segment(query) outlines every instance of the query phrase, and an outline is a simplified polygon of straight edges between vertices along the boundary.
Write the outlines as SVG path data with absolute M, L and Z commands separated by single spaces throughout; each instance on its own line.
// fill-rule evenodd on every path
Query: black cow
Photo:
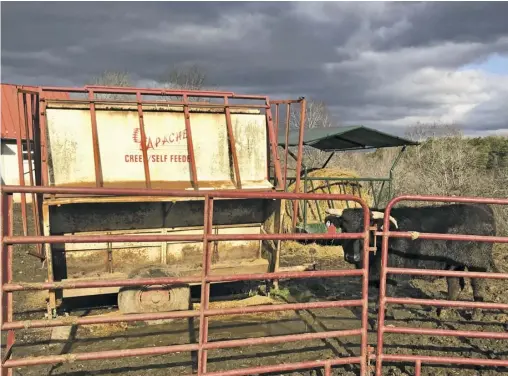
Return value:
M 389 238 L 388 266 L 406 268 L 447 270 L 484 272 L 497 271 L 494 265 L 492 253 L 493 244 L 482 242 L 438 240 L 422 240 L 417 238 L 417 232 L 448 234 L 458 234 L 496 236 L 496 227 L 494 214 L 490 206 L 483 204 L 451 204 L 443 206 L 405 207 L 392 208 L 390 215 L 390 231 L 406 231 L 415 232 L 415 239 Z M 331 224 L 345 232 L 363 232 L 363 209 L 350 209 L 338 210 L 330 209 L 325 220 L 327 227 Z M 362 268 L 363 258 L 363 240 L 344 240 L 342 242 L 346 261 L 353 264 L 358 268 Z M 375 255 L 371 252 L 369 257 L 370 263 L 370 280 L 379 283 L 381 260 L 381 237 L 377 237 L 377 250 Z M 456 300 L 464 286 L 464 278 L 448 277 L 448 300 Z M 484 279 L 472 279 L 471 283 L 475 301 L 484 301 Z M 411 276 L 395 275 L 388 275 L 387 292 L 391 296 L 395 291 L 395 286 L 400 282 L 409 280 Z M 382 228 L 384 215 L 382 211 L 371 209 L 370 225 Z M 474 316 L 479 319 L 479 311 L 475 309 Z M 437 313 L 442 315 L 439 308 Z

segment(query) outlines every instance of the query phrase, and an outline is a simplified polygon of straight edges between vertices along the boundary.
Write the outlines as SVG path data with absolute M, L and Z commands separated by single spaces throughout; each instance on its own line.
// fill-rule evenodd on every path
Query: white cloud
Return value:
M 359 123 L 379 128 L 403 127 L 419 122 L 455 122 L 470 129 L 494 130 L 508 126 L 507 75 L 493 76 L 477 65 L 494 53 L 504 54 L 508 49 L 508 32 L 502 15 L 505 6 L 492 3 L 479 8 L 465 4 L 373 2 L 368 3 L 340 2 L 298 2 L 297 3 L 216 3 L 197 7 L 191 3 L 128 3 L 116 6 L 100 5 L 94 7 L 47 4 L 43 7 L 6 5 L 2 7 L 2 79 L 20 83 L 81 85 L 98 72 L 116 69 L 129 72 L 140 86 L 157 86 L 157 79 L 167 68 L 191 63 L 202 66 L 207 70 L 209 81 L 224 90 L 293 98 L 301 96 L 326 101 L 342 124 Z
M 136 30 L 128 34 L 122 38 L 122 42 L 139 42 L 148 41 L 152 43 L 157 42 L 171 47 L 186 46 L 202 47 L 212 45 L 216 46 L 234 42 L 240 42 L 250 34 L 255 32 L 259 39 L 264 38 L 268 36 L 265 26 L 266 19 L 265 15 L 258 13 L 224 13 L 214 25 L 203 25 L 192 23 L 186 23 L 178 24 L 167 22 L 162 22 L 155 28 L 141 31 Z
M 33 51 L 20 52 L 5 50 L 7 51 L 2 51 L 2 58 L 21 59 L 29 61 L 33 61 L 35 63 L 41 63 L 55 65 L 66 65 L 69 61 L 64 57 L 49 50 Z

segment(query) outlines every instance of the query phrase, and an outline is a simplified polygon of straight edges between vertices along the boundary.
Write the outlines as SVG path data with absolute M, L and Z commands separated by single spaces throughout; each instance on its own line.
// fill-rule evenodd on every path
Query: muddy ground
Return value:
M 196 318 L 192 324 L 185 320 L 178 320 L 171 323 L 151 325 L 145 323 L 83 326 L 72 328 L 69 338 L 51 341 L 51 329 L 22 330 L 16 331 L 16 344 L 13 351 L 13 358 L 58 354 L 89 352 L 180 344 L 195 342 L 200 321 Z M 210 319 L 209 341 L 360 328 L 359 310 L 345 308 L 341 309 L 319 309 L 307 311 L 273 313 L 247 316 L 219 317 Z M 218 371 L 236 368 L 359 355 L 359 337 L 345 337 L 343 338 L 209 351 L 208 371 Z M 129 358 L 16 368 L 13 375 L 176 375 L 186 375 L 191 373 L 196 363 L 194 354 L 178 353 L 159 356 Z M 508 355 L 508 341 L 411 335 L 390 335 L 386 336 L 385 348 L 387 353 L 435 355 L 506 359 Z M 268 297 L 252 295 L 234 302 L 222 302 L 219 298 L 221 291 L 216 290 L 217 301 L 211 304 L 215 307 L 347 299 L 360 298 L 360 282 L 358 278 L 282 281 L 279 289 Z M 506 330 L 508 315 L 498 311 L 486 312 L 483 322 L 467 321 L 467 311 L 459 311 L 447 321 L 439 321 L 433 309 L 420 307 L 398 307 L 394 312 L 395 320 L 388 318 L 388 323 L 401 326 L 502 332 Z M 281 255 L 282 266 L 316 261 L 318 269 L 349 268 L 340 255 L 329 249 L 303 248 L 287 244 Z M 101 298 L 69 301 L 60 313 L 81 316 L 117 314 L 115 295 Z M 46 270 L 36 258 L 27 254 L 28 246 L 15 247 L 14 281 L 39 282 L 45 280 Z M 14 293 L 15 320 L 44 319 L 46 294 L 42 293 Z M 445 299 L 446 283 L 443 279 L 414 280 L 404 292 L 404 296 Z M 476 367 L 437 367 L 423 366 L 422 375 L 508 375 L 508 369 Z M 504 281 L 489 281 L 488 301 L 508 303 L 508 283 Z M 508 271 L 508 247 L 496 246 L 496 264 L 500 270 Z M 387 375 L 413 375 L 412 365 L 388 365 L 383 372 Z M 352 366 L 333 369 L 333 375 L 358 375 L 358 367 Z M 370 288 L 371 301 L 370 319 L 375 319 L 374 306 L 377 290 Z M 287 372 L 287 375 L 320 375 L 320 371 Z M 470 284 L 459 298 L 465 300 L 472 300 Z M 18 234 L 21 230 L 20 216 L 16 214 L 15 227 Z M 375 332 L 370 328 L 369 342 L 375 345 Z M 195 329 L 189 331 L 189 323 Z M 2 345 L 6 334 L 2 333 Z M 83 309 L 83 304 L 92 308 Z

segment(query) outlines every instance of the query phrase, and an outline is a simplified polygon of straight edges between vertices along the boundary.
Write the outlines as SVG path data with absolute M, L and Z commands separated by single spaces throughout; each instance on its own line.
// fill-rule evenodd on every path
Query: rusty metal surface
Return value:
M 179 189 L 193 189 L 198 181 L 200 189 L 220 188 L 227 189 L 236 187 L 231 178 L 234 167 L 230 166 L 230 149 L 226 116 L 228 112 L 190 113 L 188 105 L 178 111 L 170 111 L 163 109 L 152 111 L 101 109 L 94 102 L 90 110 L 51 106 L 47 111 L 51 162 L 48 166 L 52 173 L 51 185 L 62 186 L 86 186 L 95 183 L 97 176 L 91 171 L 102 171 L 104 186 L 129 186 L 146 187 L 147 167 L 152 187 L 157 188 L 170 185 Z M 273 188 L 261 171 L 267 160 L 261 146 L 267 143 L 265 132 L 258 132 L 264 125 L 264 114 L 234 113 L 229 116 L 235 138 L 236 151 L 239 167 L 238 174 L 245 183 L 243 188 Z M 97 141 L 93 124 L 89 121 L 96 113 Z M 99 151 L 92 154 L 92 144 L 99 142 Z M 142 115 L 144 131 L 140 129 L 140 115 Z M 93 165 L 95 158 L 102 163 Z M 70 123 L 74 124 L 72 128 L 66 126 Z M 68 150 L 73 150 L 72 156 Z
M 146 188 L 151 188 L 151 181 L 149 163 L 147 148 L 147 140 L 144 122 L 142 99 L 141 95 L 138 91 L 136 94 L 137 106 L 139 121 L 139 127 L 141 139 L 141 146 L 143 161 L 144 170 L 145 178 L 145 184 Z
M 303 154 L 303 147 L 304 131 L 306 116 L 306 101 L 307 100 L 303 99 L 301 104 L 300 115 L 299 134 L 298 149 L 296 171 L 296 179 L 294 191 L 296 193 L 300 192 L 300 187 L 301 173 Z M 293 232 L 296 228 L 298 216 L 299 202 L 294 200 L 293 205 L 293 209 L 292 226 Z
M 241 192 L 212 191 L 208 192 L 191 192 L 195 195 L 201 195 L 205 198 L 204 217 L 204 232 L 195 239 L 204 241 L 203 262 L 204 268 L 201 276 L 182 278 L 167 278 L 133 279 L 110 281 L 99 280 L 82 282 L 12 283 L 2 283 L 2 293 L 16 291 L 71 288 L 114 285 L 129 286 L 171 284 L 194 281 L 200 281 L 202 286 L 201 307 L 198 313 L 200 318 L 200 337 L 199 344 L 167 346 L 148 348 L 72 354 L 44 356 L 6 360 L 2 365 L 3 369 L 8 368 L 89 360 L 163 354 L 185 351 L 198 351 L 198 375 L 208 375 L 206 368 L 208 350 L 231 348 L 256 345 L 303 341 L 348 336 L 361 336 L 362 356 L 326 360 L 322 365 L 329 373 L 331 365 L 356 363 L 360 364 L 362 375 L 367 375 L 367 347 L 366 338 L 368 326 L 366 322 L 368 297 L 366 284 L 362 290 L 362 299 L 349 301 L 314 302 L 298 304 L 210 310 L 208 306 L 209 298 L 209 285 L 215 281 L 233 281 L 264 280 L 288 278 L 300 278 L 352 276 L 361 276 L 363 282 L 367 282 L 368 260 L 368 241 L 364 242 L 364 265 L 362 269 L 244 274 L 221 276 L 211 276 L 212 253 L 210 245 L 214 240 L 282 239 L 311 238 L 317 235 L 303 234 L 212 234 L 214 197 L 231 197 L 274 199 L 310 199 L 315 196 L 337 200 L 352 200 L 361 204 L 364 210 L 364 227 L 367 231 L 356 234 L 322 234 L 317 237 L 332 239 L 350 237 L 368 239 L 368 209 L 361 199 L 354 196 L 332 195 L 301 194 L 278 192 Z M 362 306 L 362 328 L 311 333 L 208 342 L 208 316 L 263 312 L 291 309 L 302 309 L 322 307 L 344 307 L 347 306 Z M 6 187 L 3 193 L 21 190 L 56 193 L 60 188 L 34 187 Z M 2 319 L 1 326 L 3 330 L 13 330 L 29 323 Z M 3 234 L 2 243 L 5 247 L 10 243 L 24 243 L 23 237 L 14 237 L 9 234 Z M 129 321 L 138 319 L 153 320 L 160 318 L 161 313 L 124 317 Z M 165 314 L 161 317 L 195 317 L 196 312 L 180 311 Z M 107 189 L 94 188 L 92 189 L 75 189 L 76 194 L 91 191 L 99 194 Z M 57 239 L 53 236 L 33 238 L 28 239 L 47 243 Z M 284 366 L 279 365 L 258 369 L 261 373 L 277 370 Z M 102 241 L 114 241 L 119 239 L 119 235 L 106 235 L 101 237 Z M 75 320 L 76 325 L 94 323 L 84 318 Z M 66 239 L 79 242 L 83 241 L 83 237 L 69 235 Z M 294 364 L 295 369 L 308 368 L 308 362 Z M 185 191 L 166 191 L 165 193 L 187 195 Z M 65 325 L 65 319 L 61 319 L 50 326 Z M 139 195 L 147 194 L 146 188 L 134 191 Z M 115 322 L 124 318 L 111 317 L 105 322 Z M 42 321 L 33 322 L 37 328 L 46 325 Z M 151 237 L 151 241 L 157 241 L 161 238 Z M 171 235 L 164 235 L 163 239 L 169 239 Z M 314 362 L 314 368 L 322 364 Z M 250 371 L 246 369 L 241 372 Z
M 70 137 L 70 140 L 68 134 L 64 133 L 61 142 L 63 148 L 55 152 L 56 146 L 59 139 L 55 133 L 50 134 L 51 141 L 50 148 L 50 157 L 53 163 L 52 168 L 52 174 L 55 180 L 55 174 L 62 167 L 69 171 L 77 167 L 72 165 L 76 160 L 76 154 L 79 155 L 76 146 L 82 143 L 85 143 L 83 138 L 79 143 L 77 139 Z M 103 174 L 99 141 L 97 118 L 94 101 L 95 97 L 94 93 L 91 89 L 88 94 L 90 105 L 89 111 L 91 122 L 91 134 L 92 136 L 91 145 L 93 152 L 94 171 L 95 183 L 97 187 L 103 187 Z M 67 142 L 74 142 L 75 147 L 71 154 L 75 157 L 71 159 L 67 153 L 69 144 Z M 65 155 L 66 158 L 60 161 L 60 167 L 57 158 L 57 154 Z M 53 125 L 49 127 L 47 131 L 51 133 L 53 126 L 57 125 L 53 122 L 50 123 Z M 53 181 L 51 185 L 59 184 L 55 181 Z M 66 128 L 68 123 L 65 123 Z M 77 126 L 74 124 L 73 128 Z M 79 159 L 82 160 L 83 156 Z
M 489 242 L 494 243 L 508 243 L 508 237 L 453 234 L 389 232 L 391 211 L 395 204 L 404 201 L 434 202 L 479 203 L 495 205 L 508 205 L 508 199 L 411 195 L 406 195 L 392 199 L 387 205 L 384 215 L 383 232 L 378 232 L 382 237 L 378 324 L 375 375 L 382 376 L 383 361 L 402 362 L 411 362 L 415 364 L 415 373 L 420 375 L 422 364 L 450 364 L 463 365 L 508 366 L 508 360 L 500 360 L 434 356 L 429 356 L 402 354 L 393 355 L 384 353 L 384 334 L 389 333 L 476 338 L 483 338 L 508 340 L 508 333 L 469 331 L 471 330 L 453 330 L 387 326 L 385 322 L 385 312 L 387 304 L 414 304 L 432 306 L 508 310 L 508 304 L 443 300 L 388 297 L 386 289 L 388 274 L 399 274 L 477 278 L 508 279 L 508 273 L 469 272 L 455 271 L 407 269 L 388 267 L 388 244 L 390 237 L 399 238 L 428 239 Z
M 21 99 L 18 95 L 18 90 L 25 88 L 31 89 L 33 92 L 37 92 L 38 88 L 9 84 L 0 84 L 1 90 L 1 139 L 5 139 L 16 140 L 19 131 L 22 140 L 30 139 L 34 138 L 31 132 L 27 133 L 24 127 L 24 119 L 20 121 L 18 107 L 22 107 Z M 48 99 L 69 99 L 69 94 L 60 92 L 58 93 L 48 93 Z M 28 113 L 32 113 L 32 105 L 29 101 L 28 106 Z
M 12 266 L 13 256 L 13 246 L 9 245 L 4 242 L 4 237 L 9 236 L 13 234 L 13 199 L 12 195 L 2 195 L 1 199 L 2 209 L 2 227 L 1 231 L 2 237 L 0 241 L 1 252 L 0 257 L 0 279 L 1 287 L 12 282 L 13 272 Z M 2 322 L 13 322 L 13 296 L 12 292 L 3 291 L 3 287 L 0 293 L 0 319 Z M 13 330 L 9 330 L 7 334 L 7 340 L 2 362 L 11 352 L 12 347 L 15 342 L 15 333 Z M 10 368 L 7 373 L 8 376 L 12 376 L 12 371 Z M 5 373 L 1 370 L 3 375 Z

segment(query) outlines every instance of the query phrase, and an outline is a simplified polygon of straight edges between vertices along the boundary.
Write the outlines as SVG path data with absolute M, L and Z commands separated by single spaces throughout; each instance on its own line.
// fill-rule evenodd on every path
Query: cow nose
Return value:
M 354 262 L 356 262 L 360 261 L 360 255 L 358 254 L 354 254 L 353 258 Z

